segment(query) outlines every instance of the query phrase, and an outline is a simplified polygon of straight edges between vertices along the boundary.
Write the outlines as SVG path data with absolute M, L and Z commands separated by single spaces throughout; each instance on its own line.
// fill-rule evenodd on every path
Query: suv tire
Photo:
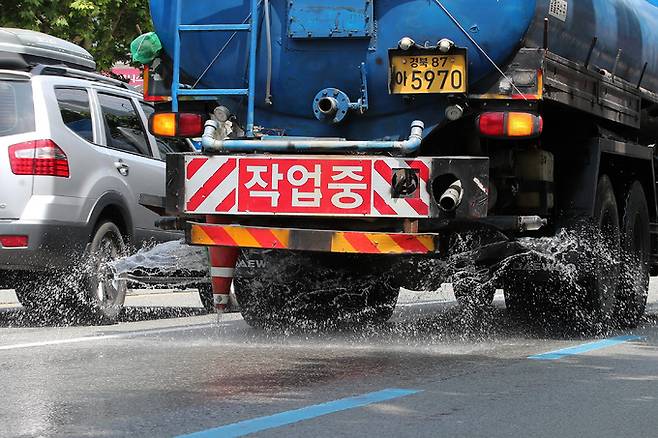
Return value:
M 72 304 L 80 317 L 90 322 L 105 323 L 115 323 L 124 304 L 127 287 L 127 281 L 115 279 L 113 271 L 106 264 L 117 259 L 126 253 L 126 246 L 122 235 L 119 229 L 113 222 L 105 221 L 97 227 L 87 249 L 87 260 L 81 281 L 81 287 L 78 293 L 74 294 L 76 300 Z

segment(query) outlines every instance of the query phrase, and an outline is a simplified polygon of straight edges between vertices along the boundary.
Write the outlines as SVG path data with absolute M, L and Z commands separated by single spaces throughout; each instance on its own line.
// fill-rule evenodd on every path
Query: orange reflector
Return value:
M 177 133 L 177 113 L 156 113 L 151 116 L 150 123 L 150 130 L 152 134 L 156 136 L 175 137 Z

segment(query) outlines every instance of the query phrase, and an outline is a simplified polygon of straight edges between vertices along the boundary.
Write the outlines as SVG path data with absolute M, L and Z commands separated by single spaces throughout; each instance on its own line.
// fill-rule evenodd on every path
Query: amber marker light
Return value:
M 529 137 L 535 135 L 535 120 L 536 116 L 528 113 L 509 112 L 507 120 L 507 135 L 510 137 Z
M 171 137 L 175 137 L 177 133 L 176 130 L 177 121 L 177 117 L 176 113 L 156 113 L 151 116 L 150 121 L 150 130 L 153 135 L 158 136 Z

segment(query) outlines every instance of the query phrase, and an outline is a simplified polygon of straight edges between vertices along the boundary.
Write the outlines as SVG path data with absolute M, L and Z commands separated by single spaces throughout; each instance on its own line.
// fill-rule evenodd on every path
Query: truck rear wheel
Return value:
M 635 181 L 631 186 L 626 195 L 624 205 L 621 229 L 621 270 L 620 281 L 617 293 L 616 314 L 616 320 L 621 327 L 630 328 L 636 327 L 644 313 L 647 301 L 649 284 L 649 265 L 650 249 L 649 212 L 644 190 L 639 182 Z
M 558 275 L 555 282 L 555 290 L 549 290 L 552 305 L 548 306 L 551 317 L 569 322 L 573 329 L 589 332 L 604 332 L 613 324 L 620 270 L 619 258 L 620 234 L 619 211 L 612 182 L 607 175 L 602 175 L 599 179 L 596 192 L 593 214 L 589 220 L 574 220 L 567 224 L 566 230 L 575 240 L 576 244 L 559 256 L 562 266 L 572 266 L 572 277 L 569 282 Z
M 580 281 L 585 293 L 583 304 L 590 317 L 596 322 L 607 325 L 613 320 L 620 269 L 619 262 L 620 230 L 618 206 L 611 181 L 607 175 L 600 176 L 598 183 L 593 217 L 594 227 L 593 233 L 586 229 L 583 235 L 584 251 L 579 251 L 576 266 L 582 274 Z
M 453 279 L 453 288 L 456 300 L 462 309 L 468 311 L 482 311 L 492 305 L 495 293 L 495 286 L 491 283 L 488 271 L 475 272 L 457 275 Z
M 313 253 L 296 253 L 271 250 L 245 250 L 238 262 L 234 284 L 235 292 L 245 321 L 255 328 L 290 328 L 311 329 L 352 324 L 383 323 L 391 317 L 400 291 L 392 271 L 393 262 L 388 256 L 373 256 Z
M 612 184 L 608 176 L 602 175 L 598 183 L 593 214 L 589 219 L 573 219 L 563 225 L 566 239 L 573 239 L 573 242 L 566 242 L 564 251 L 559 251 L 552 255 L 545 265 L 543 259 L 528 260 L 527 265 L 539 270 L 522 271 L 523 264 L 500 279 L 505 292 L 506 306 L 511 314 L 548 323 L 560 322 L 559 327 L 565 327 L 565 321 L 573 329 L 589 331 L 605 329 L 613 322 L 619 277 L 619 259 L 620 229 L 618 209 Z
M 204 309 L 210 313 L 215 313 L 216 309 L 215 309 L 213 293 L 212 289 L 212 285 L 209 283 L 204 283 L 197 286 L 200 300 Z

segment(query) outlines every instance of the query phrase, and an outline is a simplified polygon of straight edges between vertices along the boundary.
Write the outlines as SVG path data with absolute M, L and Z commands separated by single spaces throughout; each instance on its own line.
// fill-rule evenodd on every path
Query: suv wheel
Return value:
M 82 281 L 82 289 L 78 295 L 76 306 L 86 318 L 106 323 L 111 323 L 115 322 L 123 306 L 127 289 L 127 281 L 114 278 L 114 273 L 108 264 L 112 261 L 117 259 L 126 253 L 126 247 L 119 228 L 113 222 L 103 222 L 98 226 L 88 247 L 89 260 Z

